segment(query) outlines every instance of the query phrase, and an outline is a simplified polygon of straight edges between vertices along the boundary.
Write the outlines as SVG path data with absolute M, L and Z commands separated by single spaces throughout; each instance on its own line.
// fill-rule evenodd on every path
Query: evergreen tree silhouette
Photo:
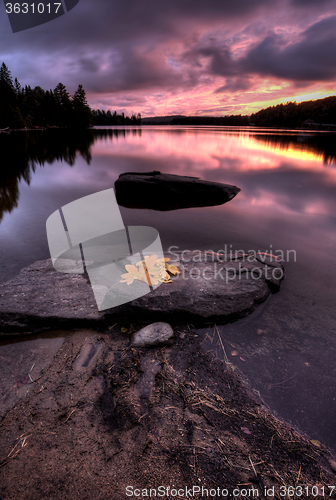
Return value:
M 60 126 L 67 126 L 71 121 L 71 103 L 69 94 L 65 86 L 61 82 L 54 88 L 54 97 L 57 104 L 58 110 L 58 121 Z
M 72 103 L 73 109 L 73 125 L 79 127 L 88 127 L 91 123 L 93 118 L 91 110 L 87 103 L 86 98 L 86 94 L 84 89 L 82 85 L 78 85 L 78 87 L 73 97 Z
M 10 71 L 3 61 L 0 70 L 0 128 L 4 128 L 8 127 L 12 128 L 23 125 L 22 116 L 18 107 L 18 104 L 16 90 L 14 86 Z
M 0 128 L 36 128 L 55 127 L 86 128 L 92 124 L 101 125 L 136 125 L 141 124 L 141 114 L 133 115 L 129 118 L 122 113 L 118 115 L 116 111 L 112 114 L 110 110 L 92 110 L 87 102 L 85 89 L 80 84 L 72 97 L 65 86 L 61 81 L 54 89 L 46 91 L 39 86 L 33 88 L 29 85 L 22 86 L 16 77 L 14 83 L 10 72 L 4 61 L 0 68 Z

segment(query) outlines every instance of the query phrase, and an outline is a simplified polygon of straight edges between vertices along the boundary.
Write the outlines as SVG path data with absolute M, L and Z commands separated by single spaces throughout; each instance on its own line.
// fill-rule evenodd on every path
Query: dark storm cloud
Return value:
M 80 66 L 79 73 L 85 75 L 85 82 L 92 92 L 112 92 L 124 90 L 134 90 L 149 89 L 163 86 L 168 88 L 181 84 L 186 83 L 187 77 L 175 71 L 167 65 L 163 54 L 159 51 L 152 50 L 149 52 L 134 48 L 124 48 L 123 52 L 109 54 L 105 61 L 101 61 L 102 70 L 99 67 L 100 65 L 86 58 L 84 65 L 79 61 Z M 97 68 L 93 69 L 96 64 Z
M 293 8 L 305 20 L 310 10 L 315 13 L 316 3 L 305 0 L 307 7 L 306 11 L 300 10 L 304 0 L 238 0 L 234 2 L 230 0 L 174 0 L 163 2 L 155 0 L 97 0 L 81 0 L 76 8 L 64 16 L 41 27 L 14 34 L 9 33 L 9 24 L 4 11 L 4 6 L 0 1 L 0 63 L 3 59 L 16 77 L 24 84 L 39 85 L 44 88 L 53 88 L 61 80 L 72 93 L 80 82 L 92 93 L 108 93 L 124 91 L 147 91 L 178 92 L 195 87 L 202 80 L 203 84 L 212 82 L 214 76 L 223 77 L 223 81 L 216 92 L 234 92 L 247 90 L 251 88 L 254 75 L 271 76 L 287 79 L 300 86 L 309 85 L 311 81 L 322 80 L 328 81 L 336 76 L 336 27 L 335 16 L 323 20 L 306 29 L 294 43 L 271 30 L 277 12 L 285 16 L 285 25 Z M 239 40 L 239 36 L 245 36 L 245 43 L 238 53 L 234 53 L 234 44 Z M 330 3 L 326 0 L 322 3 L 327 7 Z
M 156 0 L 130 0 L 126 2 L 122 0 L 106 1 L 81 0 L 76 8 L 68 14 L 45 26 L 48 32 L 43 41 L 50 47 L 57 51 L 62 47 L 74 48 L 74 45 L 98 45 L 102 42 L 112 42 L 129 43 L 140 37 L 144 40 L 151 39 L 155 45 L 155 39 L 169 37 L 175 34 L 186 34 L 186 29 L 193 23 L 199 24 L 221 20 L 225 22 L 233 18 L 242 20 L 247 19 L 257 10 L 261 7 L 268 7 L 268 0 L 240 0 L 236 2 L 229 0 L 182 0 L 172 0 L 163 3 Z M 42 32 L 41 27 L 28 32 L 16 34 L 11 41 L 17 47 L 24 40 L 31 46 L 39 46 L 41 41 L 40 37 L 33 37 L 32 33 Z M 61 26 L 62 32 L 58 31 Z
M 240 78 L 227 78 L 226 81 L 225 85 L 222 86 L 215 91 L 215 93 L 230 92 L 235 92 L 241 90 L 247 90 L 251 88 L 253 84 L 248 78 L 242 78 L 244 77 Z
M 100 70 L 99 69 L 99 65 L 95 57 L 86 57 L 84 56 L 80 58 L 79 57 L 78 64 L 79 65 L 81 70 L 87 73 L 95 73 Z
M 322 5 L 330 4 L 334 4 L 334 0 L 317 0 L 319 1 L 313 0 L 292 0 L 292 2 L 291 2 L 293 6 L 306 8 L 309 7 L 315 7 L 318 9 L 320 9 Z
M 221 46 L 215 42 L 211 45 L 208 41 L 205 47 L 196 47 L 187 51 L 184 57 L 193 62 L 195 67 L 200 66 L 199 60 L 203 57 L 208 58 L 207 72 L 214 75 L 228 77 L 226 84 L 219 88 L 216 92 L 246 90 L 252 85 L 248 78 L 252 74 L 277 77 L 295 82 L 300 86 L 308 86 L 313 81 L 329 81 L 335 78 L 336 74 L 336 16 L 331 16 L 314 24 L 301 33 L 298 41 L 291 43 L 284 36 L 273 33 L 267 35 L 254 47 L 248 50 L 246 55 L 240 58 L 234 58 L 228 45 Z
M 187 46 L 198 36 L 198 32 L 222 22 L 224 27 L 228 21 L 245 23 L 261 8 L 269 9 L 269 0 L 240 0 L 236 2 L 229 0 L 173 0 L 162 3 L 155 0 L 116 0 L 109 2 L 103 1 L 81 0 L 75 9 L 58 19 L 40 27 L 14 34 L 9 34 L 9 24 L 4 11 L 4 5 L 0 3 L 0 50 L 0 61 L 4 60 L 23 84 L 39 85 L 46 88 L 55 86 L 60 79 L 70 88 L 82 81 L 89 91 L 111 92 L 119 90 L 134 90 L 157 87 L 166 88 L 181 86 L 189 87 L 197 82 L 197 76 L 193 68 L 177 68 L 168 62 L 168 56 L 158 48 L 161 44 L 168 53 L 174 45 Z M 214 57 L 213 64 L 217 64 Z
M 222 50 L 218 50 L 215 46 L 214 48 L 209 48 L 201 49 L 199 53 L 201 56 L 210 57 L 211 61 L 209 68 L 210 72 L 214 74 L 226 76 L 231 76 L 237 74 L 238 70 L 237 64 L 233 61 L 229 48 L 223 48 Z
M 321 21 L 315 24 L 301 34 L 301 38 L 298 42 L 288 45 L 282 36 L 274 34 L 268 36 L 260 43 L 256 47 L 249 51 L 245 58 L 239 63 L 245 71 L 251 71 L 263 75 L 270 75 L 289 80 L 318 81 L 328 81 L 333 79 L 336 75 L 336 16 L 332 16 Z

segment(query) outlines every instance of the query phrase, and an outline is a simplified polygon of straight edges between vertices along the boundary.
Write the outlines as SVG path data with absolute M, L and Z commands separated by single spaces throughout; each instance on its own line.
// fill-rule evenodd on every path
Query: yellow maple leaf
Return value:
M 170 259 L 166 257 L 158 259 L 158 255 L 154 254 L 150 256 L 146 255 L 143 260 L 136 263 L 136 265 L 126 265 L 125 267 L 128 272 L 122 275 L 122 280 L 119 282 L 125 282 L 129 285 L 136 279 L 147 283 L 149 278 L 152 285 L 156 285 L 160 282 L 165 283 L 172 283 L 169 273 L 173 275 L 181 274 L 177 266 L 166 264 Z
M 126 273 L 122 275 L 121 276 L 122 279 L 118 282 L 123 283 L 127 283 L 128 285 L 132 284 L 135 278 L 135 276 L 130 273 Z
M 135 266 L 131 265 L 125 265 L 125 268 L 129 273 L 134 274 L 138 273 L 138 269 Z
M 166 264 L 167 271 L 172 274 L 174 274 L 172 275 L 181 274 L 179 270 L 176 265 L 172 265 Z
M 158 257 L 156 254 L 154 254 L 149 257 L 150 256 L 146 256 L 144 260 L 145 260 L 145 267 L 149 268 L 154 267 L 157 261 Z
M 161 263 L 167 262 L 171 259 L 169 258 L 161 258 L 156 260 L 158 261 L 156 262 Z

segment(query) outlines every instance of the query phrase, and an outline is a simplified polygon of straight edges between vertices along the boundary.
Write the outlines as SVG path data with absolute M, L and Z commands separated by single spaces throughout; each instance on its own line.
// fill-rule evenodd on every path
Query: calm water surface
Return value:
M 37 260 L 49 257 L 44 223 L 49 215 L 63 205 L 76 199 L 112 187 L 121 172 L 159 170 L 163 172 L 190 176 L 237 185 L 243 190 L 230 202 L 223 206 L 160 212 L 120 208 L 125 225 L 146 225 L 154 227 L 159 231 L 164 248 L 220 250 L 224 248 L 266 250 L 294 250 L 286 263 L 286 278 L 279 293 L 270 297 L 253 315 L 238 322 L 219 327 L 227 357 L 249 380 L 253 388 L 271 409 L 314 439 L 320 440 L 336 451 L 336 428 L 334 424 L 336 408 L 336 263 L 335 259 L 336 227 L 336 137 L 328 133 L 206 127 L 144 127 L 133 129 L 97 129 L 77 134 L 61 131 L 0 134 L 0 147 L 5 160 L 0 173 L 0 282 L 9 279 L 23 267 Z M 224 356 L 218 342 L 218 334 L 214 327 L 198 331 L 204 338 L 204 346 Z

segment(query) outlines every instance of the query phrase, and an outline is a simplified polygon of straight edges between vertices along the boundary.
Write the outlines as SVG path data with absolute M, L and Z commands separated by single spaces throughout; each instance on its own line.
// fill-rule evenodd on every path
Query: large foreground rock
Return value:
M 164 211 L 194 207 L 201 207 L 221 205 L 229 201 L 233 198 L 240 192 L 240 188 L 236 186 L 216 182 L 206 181 L 196 177 L 182 176 L 170 174 L 165 174 L 158 171 L 134 173 L 128 172 L 121 174 L 115 183 L 116 196 L 118 204 L 130 208 L 143 208 Z
M 50 260 L 38 261 L 21 271 L 15 278 L 0 286 L 0 332 L 9 333 L 32 332 L 41 328 L 70 327 L 98 327 L 120 318 L 129 321 L 133 319 L 160 320 L 168 319 L 172 322 L 183 322 L 190 321 L 197 323 L 216 321 L 222 323 L 238 319 L 252 312 L 268 297 L 271 292 L 278 291 L 283 275 L 283 265 L 265 255 L 250 258 L 244 257 L 238 260 L 225 262 L 216 254 L 206 254 L 183 252 L 170 257 L 170 263 L 177 265 L 181 273 L 172 283 L 164 283 L 152 292 L 131 302 L 102 312 L 98 311 L 89 281 L 84 275 L 66 274 L 55 271 Z

